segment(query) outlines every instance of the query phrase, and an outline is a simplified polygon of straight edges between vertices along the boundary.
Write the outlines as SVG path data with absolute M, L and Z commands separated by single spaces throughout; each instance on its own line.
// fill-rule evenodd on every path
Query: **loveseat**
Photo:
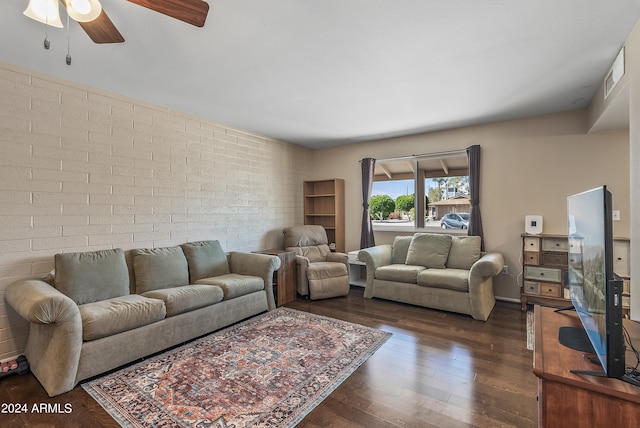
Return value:
M 273 272 L 281 265 L 278 257 L 262 254 L 234 252 L 225 255 L 218 241 L 198 241 L 172 247 L 139 249 L 131 250 L 127 258 L 122 248 L 88 252 L 56 254 L 55 259 L 55 274 L 44 280 L 21 280 L 10 285 L 5 292 L 5 299 L 30 325 L 25 353 L 32 371 L 51 397 L 68 391 L 81 381 L 260 313 L 275 308 L 272 285 Z
M 396 236 L 392 245 L 381 245 L 360 250 L 357 257 L 366 264 L 367 276 L 364 297 L 369 298 L 376 297 L 426 307 L 471 315 L 474 319 L 486 321 L 495 305 L 493 286 L 493 277 L 500 273 L 504 264 L 504 260 L 502 254 L 481 252 L 481 238 L 476 236 L 455 236 L 444 234 L 418 233 L 412 236 Z

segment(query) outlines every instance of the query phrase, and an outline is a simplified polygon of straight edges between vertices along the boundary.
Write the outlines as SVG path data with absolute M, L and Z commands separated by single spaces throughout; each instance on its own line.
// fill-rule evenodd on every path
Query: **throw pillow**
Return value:
M 406 264 L 422 266 L 429 268 L 436 268 L 445 269 L 452 238 L 450 235 L 440 234 L 415 234 L 409 246 L 407 254 Z
M 179 245 L 174 247 L 135 249 L 131 251 L 133 259 L 136 287 L 136 293 L 141 294 L 153 290 L 162 289 L 190 284 L 189 283 L 189 275 L 187 261 L 183 252 Z
M 392 264 L 403 264 L 406 262 L 408 250 L 413 237 L 411 234 L 407 236 L 396 236 L 393 243 L 392 250 Z
M 123 249 L 117 249 L 102 250 L 90 252 L 64 253 L 56 254 L 54 258 L 55 264 L 55 274 L 54 287 L 80 305 L 104 300 L 129 294 L 129 273 Z
M 227 257 L 218 240 L 208 240 L 206 241 L 190 242 L 181 245 L 189 265 L 190 283 L 194 284 L 200 279 L 223 275 L 230 273 Z
M 454 236 L 452 241 L 448 259 L 446 263 L 448 268 L 461 269 L 468 270 L 480 258 L 481 246 L 481 238 L 478 236 Z

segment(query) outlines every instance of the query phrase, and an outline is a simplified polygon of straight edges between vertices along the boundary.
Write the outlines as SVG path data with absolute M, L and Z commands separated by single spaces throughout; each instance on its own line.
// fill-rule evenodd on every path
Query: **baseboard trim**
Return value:
M 496 295 L 495 299 L 497 300 L 509 302 L 514 303 L 520 303 L 522 302 L 518 299 L 514 298 L 502 297 L 497 297 Z

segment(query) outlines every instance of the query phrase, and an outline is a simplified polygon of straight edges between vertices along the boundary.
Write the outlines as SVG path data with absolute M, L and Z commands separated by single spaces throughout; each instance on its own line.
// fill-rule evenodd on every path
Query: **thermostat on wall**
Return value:
M 541 234 L 543 229 L 543 220 L 542 216 L 538 215 L 527 215 L 525 218 L 525 232 L 528 234 Z

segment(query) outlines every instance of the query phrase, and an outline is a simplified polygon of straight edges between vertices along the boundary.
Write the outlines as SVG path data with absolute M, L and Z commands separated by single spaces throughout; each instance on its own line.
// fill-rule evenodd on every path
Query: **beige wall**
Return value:
M 630 213 L 629 196 L 629 137 L 627 131 L 595 135 L 586 135 L 587 111 L 576 111 L 567 113 L 490 124 L 446 131 L 351 145 L 316 151 L 313 155 L 314 179 L 336 177 L 345 178 L 347 250 L 358 249 L 360 240 L 361 202 L 361 184 L 359 159 L 366 157 L 382 158 L 466 148 L 474 144 L 481 145 L 481 209 L 487 249 L 502 252 L 512 275 L 520 272 L 521 234 L 524 230 L 524 217 L 528 214 L 538 214 L 544 217 L 544 233 L 566 234 L 566 196 L 606 183 L 614 195 L 614 209 L 621 210 L 621 221 L 614 223 L 614 233 L 618 236 L 629 236 Z M 496 295 L 518 300 L 520 290 L 515 276 L 501 275 L 496 280 Z M 376 235 L 379 241 L 388 241 L 388 236 Z
M 631 220 L 631 282 L 632 286 L 631 301 L 631 319 L 640 320 L 640 171 L 638 167 L 640 163 L 640 24 L 637 24 L 625 44 L 626 52 L 626 73 L 629 77 L 630 103 L 630 162 Z
M 4 301 L 4 291 L 7 285 L 20 278 L 39 276 L 52 270 L 54 253 L 119 247 L 124 248 L 169 246 L 192 240 L 219 239 L 226 250 L 252 251 L 280 245 L 282 227 L 302 222 L 302 181 L 311 164 L 311 150 L 252 135 L 129 99 L 98 91 L 0 63 L 0 360 L 18 355 L 24 347 L 27 325 Z
M 598 88 L 589 108 L 589 126 L 597 129 L 602 118 L 606 118 L 612 114 L 617 117 L 625 115 L 624 109 L 628 107 L 628 114 L 627 121 L 629 130 L 630 148 L 629 153 L 630 175 L 630 218 L 631 258 L 631 319 L 640 320 L 640 282 L 636 279 L 640 277 L 640 248 L 638 237 L 640 230 L 640 173 L 637 167 L 640 163 L 640 22 L 634 28 L 625 42 L 625 73 L 608 98 L 604 101 L 604 83 Z

